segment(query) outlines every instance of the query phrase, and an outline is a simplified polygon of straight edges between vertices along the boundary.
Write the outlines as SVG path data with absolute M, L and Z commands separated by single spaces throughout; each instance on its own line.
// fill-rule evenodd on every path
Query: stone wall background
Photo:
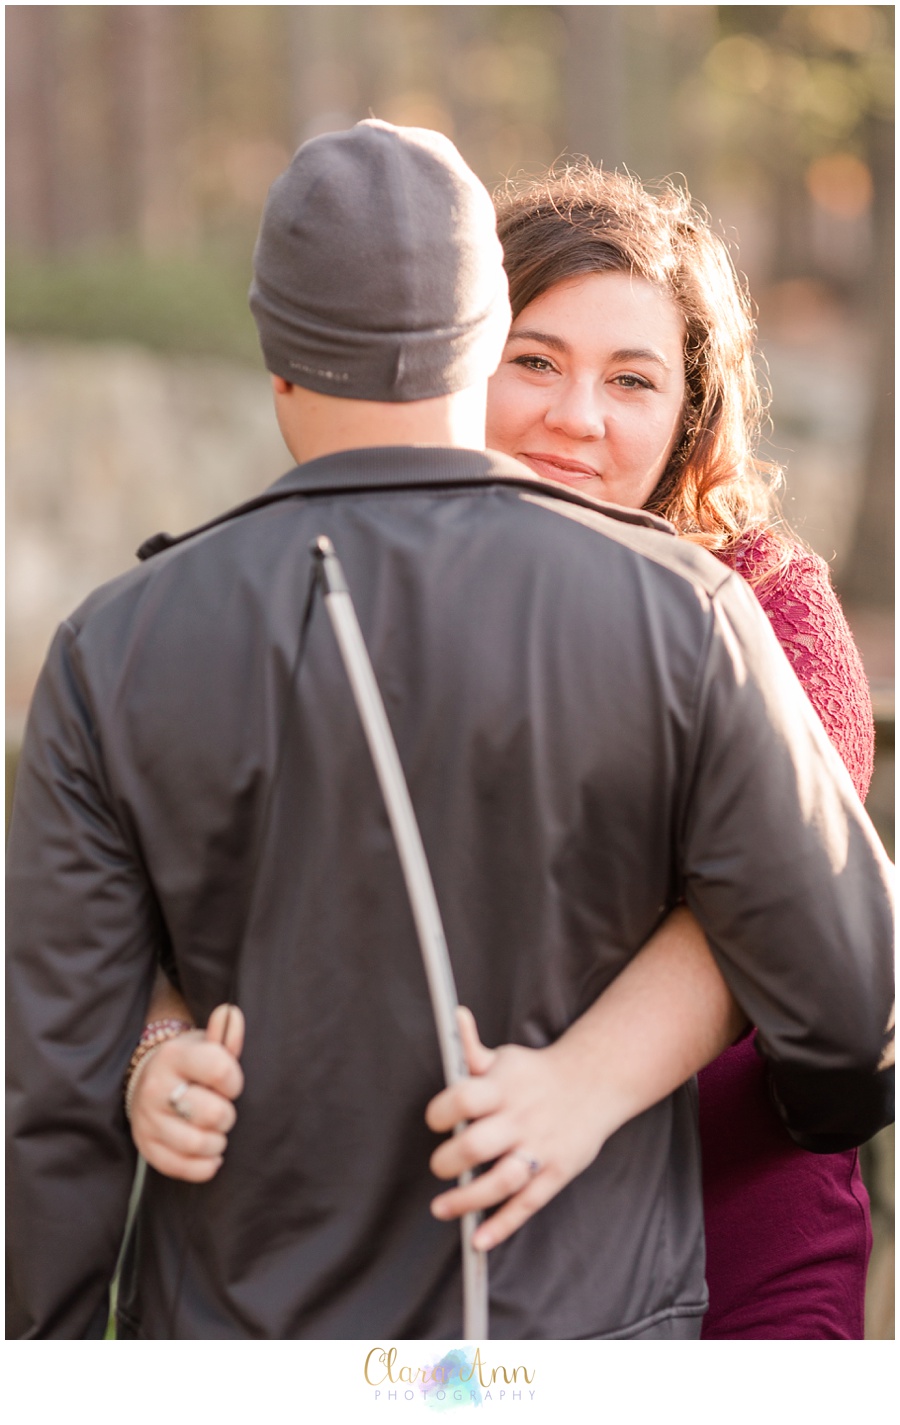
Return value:
M 12 732 L 21 727 L 35 680 L 55 628 L 95 586 L 133 566 L 137 547 L 147 535 L 163 529 L 178 533 L 259 492 L 293 464 L 276 427 L 267 375 L 231 361 L 154 354 L 137 346 L 10 340 L 7 351 L 7 704 Z

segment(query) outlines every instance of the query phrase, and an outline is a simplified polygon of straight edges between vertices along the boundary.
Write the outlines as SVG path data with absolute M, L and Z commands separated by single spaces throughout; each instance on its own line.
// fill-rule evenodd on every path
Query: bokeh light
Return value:
M 823 156 L 812 163 L 806 171 L 805 180 L 807 188 L 816 203 L 827 212 L 839 218 L 850 220 L 860 217 L 870 207 L 873 196 L 873 177 L 866 163 L 854 154 L 839 152 Z

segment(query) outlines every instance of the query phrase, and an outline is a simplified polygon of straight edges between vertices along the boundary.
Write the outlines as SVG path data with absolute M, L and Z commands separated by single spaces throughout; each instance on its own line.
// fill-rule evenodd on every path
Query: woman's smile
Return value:
M 594 467 L 561 458 L 557 456 L 537 451 L 527 451 L 517 457 L 529 464 L 534 470 L 548 478 L 577 487 L 586 480 L 602 478 L 600 472 Z
M 622 505 L 642 507 L 658 484 L 682 432 L 686 390 L 683 358 L 684 320 L 671 298 L 644 278 L 617 271 L 566 278 L 530 303 L 514 320 L 500 366 L 489 385 L 487 444 L 521 461 L 540 476 Z

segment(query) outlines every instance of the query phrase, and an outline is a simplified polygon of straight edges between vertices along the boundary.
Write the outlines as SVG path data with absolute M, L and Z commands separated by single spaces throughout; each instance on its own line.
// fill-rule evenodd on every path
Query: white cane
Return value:
M 468 1076 L 458 1028 L 456 989 L 438 905 L 416 818 L 390 726 L 342 569 L 330 539 L 321 535 L 312 546 L 323 588 L 326 607 L 331 620 L 371 754 L 393 832 L 418 935 L 436 1025 L 445 1079 L 449 1086 Z M 488 1284 L 487 1255 L 473 1249 L 472 1238 L 481 1214 L 468 1213 L 461 1220 L 463 1280 L 463 1332 L 466 1340 L 488 1339 Z M 471 1182 L 471 1172 L 461 1175 L 460 1186 Z

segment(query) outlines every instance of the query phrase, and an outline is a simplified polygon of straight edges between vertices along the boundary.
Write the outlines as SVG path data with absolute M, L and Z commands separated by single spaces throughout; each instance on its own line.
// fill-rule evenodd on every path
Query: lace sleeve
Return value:
M 874 727 L 870 694 L 860 654 L 830 581 L 828 567 L 821 558 L 797 546 L 786 566 L 753 589 L 828 735 L 846 765 L 861 799 L 865 798 L 872 775 L 874 756 Z M 758 577 L 773 558 L 773 540 L 762 534 L 726 561 L 747 579 Z

